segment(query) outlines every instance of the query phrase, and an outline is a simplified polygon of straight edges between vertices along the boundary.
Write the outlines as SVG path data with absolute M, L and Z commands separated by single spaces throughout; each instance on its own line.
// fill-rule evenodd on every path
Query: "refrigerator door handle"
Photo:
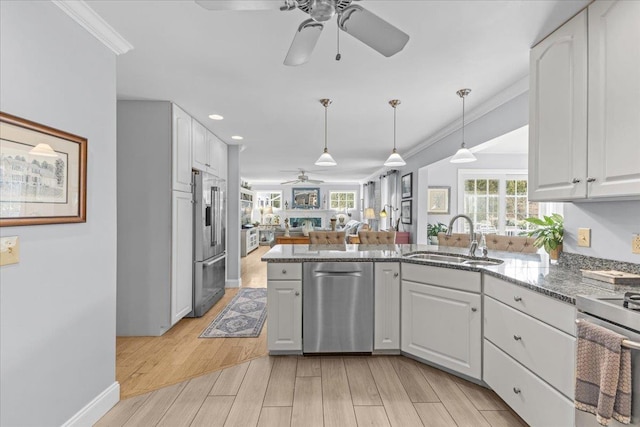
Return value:
M 211 208 L 210 212 L 211 234 L 211 245 L 216 247 L 217 243 L 217 212 L 218 200 L 217 187 L 211 187 Z
M 223 256 L 220 256 L 208 261 L 204 261 L 203 264 L 205 267 L 209 267 L 215 263 L 225 259 L 225 258 L 224 254 Z

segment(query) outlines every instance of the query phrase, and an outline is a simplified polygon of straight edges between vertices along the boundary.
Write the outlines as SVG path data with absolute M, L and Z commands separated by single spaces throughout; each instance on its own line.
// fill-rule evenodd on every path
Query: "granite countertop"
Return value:
M 502 260 L 503 264 L 492 266 L 472 266 L 411 258 L 407 258 L 408 254 L 423 252 L 462 256 L 468 255 L 468 248 L 443 247 L 424 245 L 406 244 L 408 245 L 278 245 L 274 247 L 262 257 L 262 261 L 271 262 L 345 262 L 349 261 L 370 262 L 402 262 L 481 272 L 549 296 L 574 305 L 576 295 L 616 295 L 632 290 L 640 291 L 639 287 L 625 286 L 609 286 L 604 283 L 602 287 L 583 282 L 580 268 L 585 268 L 584 259 L 579 263 L 575 261 L 575 257 L 562 258 L 560 264 L 550 264 L 547 253 L 525 254 L 495 251 L 490 251 L 488 258 Z M 617 265 L 603 267 L 602 260 L 591 261 L 598 269 L 618 267 Z M 635 271 L 639 266 L 633 263 L 630 268 Z

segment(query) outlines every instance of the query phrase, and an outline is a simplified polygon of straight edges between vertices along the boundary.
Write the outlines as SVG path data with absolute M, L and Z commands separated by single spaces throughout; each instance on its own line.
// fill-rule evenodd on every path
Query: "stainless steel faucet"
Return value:
M 458 214 L 451 219 L 446 234 L 447 236 L 451 236 L 452 232 L 452 228 L 455 221 L 459 218 L 463 218 L 467 220 L 469 224 L 470 230 L 470 236 L 471 244 L 469 250 L 469 257 L 475 257 L 475 253 L 478 246 L 478 243 L 475 237 L 474 229 L 474 225 L 472 220 L 469 216 L 462 214 Z

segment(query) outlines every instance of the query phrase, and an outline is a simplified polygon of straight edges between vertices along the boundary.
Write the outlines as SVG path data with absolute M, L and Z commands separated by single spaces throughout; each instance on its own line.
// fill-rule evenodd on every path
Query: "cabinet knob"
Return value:
M 522 339 L 522 337 L 518 335 L 515 335 L 513 336 L 514 340 L 518 341 Z
M 393 277 L 396 278 L 399 276 L 399 273 L 395 272 L 397 273 L 394 273 Z
M 513 391 L 515 394 L 519 394 L 521 393 L 521 389 L 517 387 L 513 387 Z
M 587 179 L 587 182 L 591 183 L 592 182 L 596 181 L 596 178 L 590 177 Z
M 295 294 L 295 296 L 299 296 L 300 294 L 300 292 L 296 291 Z
M 522 298 L 518 296 L 514 296 L 514 301 L 518 302 L 522 301 Z
M 286 274 L 287 273 L 286 269 L 283 269 L 282 272 L 282 274 Z
M 477 312 L 477 308 L 476 307 L 472 307 L 471 310 L 473 312 Z
M 572 181 L 573 185 L 574 184 L 581 182 L 581 180 L 577 178 L 574 178 Z

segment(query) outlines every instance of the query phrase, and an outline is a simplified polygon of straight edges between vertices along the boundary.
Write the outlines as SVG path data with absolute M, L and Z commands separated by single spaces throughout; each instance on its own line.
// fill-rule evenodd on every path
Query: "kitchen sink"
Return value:
M 460 264 L 467 260 L 466 258 L 454 256 L 446 255 L 435 254 L 425 253 L 416 253 L 407 255 L 407 258 L 425 260 L 433 261 L 438 262 L 442 262 L 455 263 Z
M 470 259 L 463 262 L 462 263 L 463 265 L 474 266 L 493 266 L 502 264 L 505 261 L 499 260 L 474 260 Z

